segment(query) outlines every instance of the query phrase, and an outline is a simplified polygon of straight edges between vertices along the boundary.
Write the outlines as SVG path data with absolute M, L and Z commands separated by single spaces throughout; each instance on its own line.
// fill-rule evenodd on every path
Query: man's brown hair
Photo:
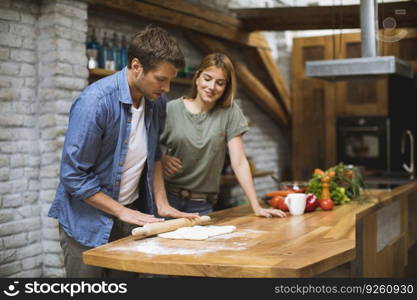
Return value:
M 152 25 L 148 25 L 144 30 L 137 33 L 132 38 L 128 48 L 128 68 L 131 68 L 131 63 L 134 58 L 136 58 L 140 61 L 145 73 L 151 69 L 155 68 L 159 63 L 165 61 L 173 64 L 179 70 L 184 68 L 185 64 L 184 56 L 176 40 L 165 30 L 160 27 Z

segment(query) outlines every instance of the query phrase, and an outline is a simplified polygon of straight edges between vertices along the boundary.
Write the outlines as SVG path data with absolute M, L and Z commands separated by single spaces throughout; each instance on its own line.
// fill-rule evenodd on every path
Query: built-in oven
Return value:
M 390 170 L 390 121 L 388 117 L 374 116 L 363 116 L 359 117 L 341 117 L 337 118 L 337 160 L 346 164 L 351 164 L 359 166 L 369 170 L 377 170 L 386 171 Z

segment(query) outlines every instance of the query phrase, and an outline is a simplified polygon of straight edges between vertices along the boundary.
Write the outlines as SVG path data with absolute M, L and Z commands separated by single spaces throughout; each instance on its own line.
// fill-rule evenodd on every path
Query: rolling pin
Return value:
M 173 231 L 181 227 L 188 227 L 192 226 L 199 225 L 209 222 L 211 218 L 208 216 L 202 216 L 194 219 L 190 219 L 184 218 L 174 219 L 162 222 L 152 223 L 145 224 L 144 226 L 135 228 L 132 231 L 132 235 L 136 237 L 142 237 L 154 235 L 165 232 Z

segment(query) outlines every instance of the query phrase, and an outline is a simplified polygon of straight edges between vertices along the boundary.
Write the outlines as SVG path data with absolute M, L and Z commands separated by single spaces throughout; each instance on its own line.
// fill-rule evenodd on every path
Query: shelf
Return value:
M 96 69 L 89 69 L 89 72 L 90 76 L 102 77 L 111 75 L 117 72 L 118 71 L 113 70 L 98 68 L 94 68 Z
M 233 174 L 229 175 L 222 175 L 221 177 L 220 184 L 223 185 L 231 185 L 239 183 L 235 175 Z M 255 171 L 252 175 L 253 178 L 268 176 L 272 175 L 275 173 L 272 171 Z
M 89 73 L 90 77 L 95 77 L 93 78 L 99 77 L 103 77 L 111 75 L 117 72 L 118 71 L 112 70 L 99 68 L 95 68 L 93 69 L 89 69 Z M 186 85 L 191 86 L 192 82 L 192 79 L 190 78 L 174 78 L 172 81 L 173 84 L 184 85 Z

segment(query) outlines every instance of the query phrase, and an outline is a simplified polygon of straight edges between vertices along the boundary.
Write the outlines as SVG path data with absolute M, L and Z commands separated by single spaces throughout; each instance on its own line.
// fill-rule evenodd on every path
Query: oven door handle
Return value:
M 368 131 L 377 132 L 381 130 L 382 129 L 377 126 L 367 126 L 363 127 L 344 127 L 339 130 L 344 131 L 362 132 L 366 132 Z

